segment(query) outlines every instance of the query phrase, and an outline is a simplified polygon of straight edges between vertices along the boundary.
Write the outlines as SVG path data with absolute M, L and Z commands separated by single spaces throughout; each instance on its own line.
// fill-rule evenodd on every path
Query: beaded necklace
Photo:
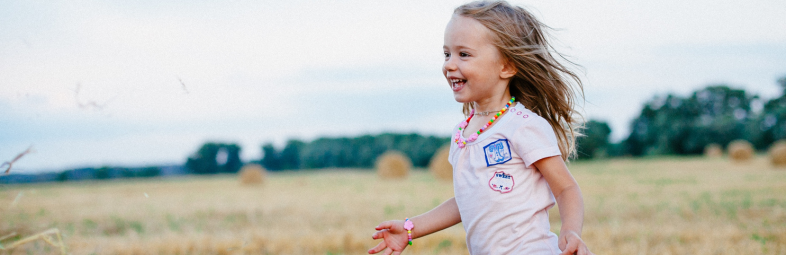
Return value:
M 505 107 L 495 114 L 493 118 L 480 129 L 475 133 L 472 134 L 469 138 L 465 139 L 462 136 L 462 132 L 464 128 L 466 128 L 469 122 L 475 114 L 474 107 L 469 116 L 466 120 L 459 124 L 458 130 L 454 136 L 454 141 L 458 146 L 460 148 L 464 148 L 467 142 L 472 142 L 476 140 L 480 134 L 484 132 L 493 122 L 508 110 L 510 106 L 514 101 L 516 97 L 512 97 Z
M 474 115 L 478 115 L 485 116 L 490 115 L 496 112 L 488 111 L 487 111 L 485 112 L 478 112 L 474 113 Z

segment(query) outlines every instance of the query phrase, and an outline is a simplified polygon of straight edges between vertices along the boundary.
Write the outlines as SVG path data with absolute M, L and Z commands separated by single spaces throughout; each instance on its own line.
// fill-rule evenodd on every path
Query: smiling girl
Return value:
M 368 253 L 400 254 L 413 239 L 462 223 L 467 233 L 467 245 L 471 254 L 592 254 L 581 238 L 584 208 L 582 195 L 578 185 L 566 167 L 565 161 L 575 152 L 574 105 L 576 90 L 581 91 L 581 83 L 577 76 L 556 60 L 554 55 L 560 56 L 547 41 L 543 31 L 546 27 L 525 10 L 502 1 L 488 2 L 468 3 L 457 8 L 445 31 L 443 52 L 445 59 L 442 71 L 454 95 L 455 100 L 464 104 L 463 110 L 467 118 L 455 127 L 450 150 L 449 160 L 453 167 L 455 196 L 428 212 L 410 219 L 381 222 L 372 237 L 383 240 Z M 550 231 L 548 210 L 557 202 L 562 224 L 559 237 Z

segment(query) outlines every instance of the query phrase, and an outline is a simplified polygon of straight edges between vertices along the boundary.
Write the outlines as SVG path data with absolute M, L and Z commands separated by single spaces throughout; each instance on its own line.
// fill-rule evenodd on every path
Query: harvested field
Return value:
M 189 177 L 166 179 L 141 179 L 100 182 L 82 182 L 0 186 L 0 236 L 13 232 L 21 234 L 16 239 L 52 228 L 59 228 L 70 254 L 361 254 L 377 243 L 370 238 L 375 225 L 386 219 L 401 219 L 427 211 L 453 195 L 451 183 L 439 181 L 424 169 L 415 169 L 406 180 L 380 180 L 372 169 L 342 169 L 277 173 L 268 173 L 264 186 L 240 186 L 235 175 Z M 767 157 L 755 157 L 749 164 L 731 164 L 728 159 L 699 157 L 681 158 L 621 159 L 572 163 L 569 167 L 581 186 L 585 199 L 586 213 L 583 237 L 595 254 L 786 254 L 786 171 L 774 171 Z M 463 228 L 459 225 L 416 241 L 404 254 L 466 254 Z M 18 248 L 11 254 L 57 254 L 58 250 L 40 240 Z M 559 217 L 555 208 L 551 210 L 552 230 L 559 231 Z M 6 246 L 12 239 L 1 242 Z

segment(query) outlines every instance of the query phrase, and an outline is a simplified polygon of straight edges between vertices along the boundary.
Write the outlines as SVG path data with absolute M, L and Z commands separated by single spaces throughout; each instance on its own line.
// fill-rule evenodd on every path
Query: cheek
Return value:
M 496 70 L 494 65 L 490 63 L 480 66 L 478 66 L 477 73 L 485 80 L 493 80 L 498 77 L 498 70 Z

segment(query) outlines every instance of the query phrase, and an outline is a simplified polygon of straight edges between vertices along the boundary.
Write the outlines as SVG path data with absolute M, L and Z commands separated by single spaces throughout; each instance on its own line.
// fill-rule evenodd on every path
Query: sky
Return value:
M 286 140 L 401 132 L 448 136 L 452 127 L 463 117 L 441 72 L 443 35 L 454 8 L 466 1 L 32 1 L 0 0 L 0 163 L 31 147 L 35 150 L 15 163 L 13 172 L 55 171 L 84 166 L 181 164 L 206 141 L 241 144 L 243 160 L 258 160 L 264 143 L 283 144 Z M 604 120 L 611 125 L 613 142 L 626 138 L 630 123 L 648 99 L 668 93 L 684 95 L 711 84 L 727 84 L 769 99 L 780 95 L 775 81 L 786 74 L 786 1 L 764 0 L 743 1 L 510 1 L 525 8 L 555 30 L 550 33 L 558 51 L 577 64 L 587 102 L 579 109 L 586 119 Z

